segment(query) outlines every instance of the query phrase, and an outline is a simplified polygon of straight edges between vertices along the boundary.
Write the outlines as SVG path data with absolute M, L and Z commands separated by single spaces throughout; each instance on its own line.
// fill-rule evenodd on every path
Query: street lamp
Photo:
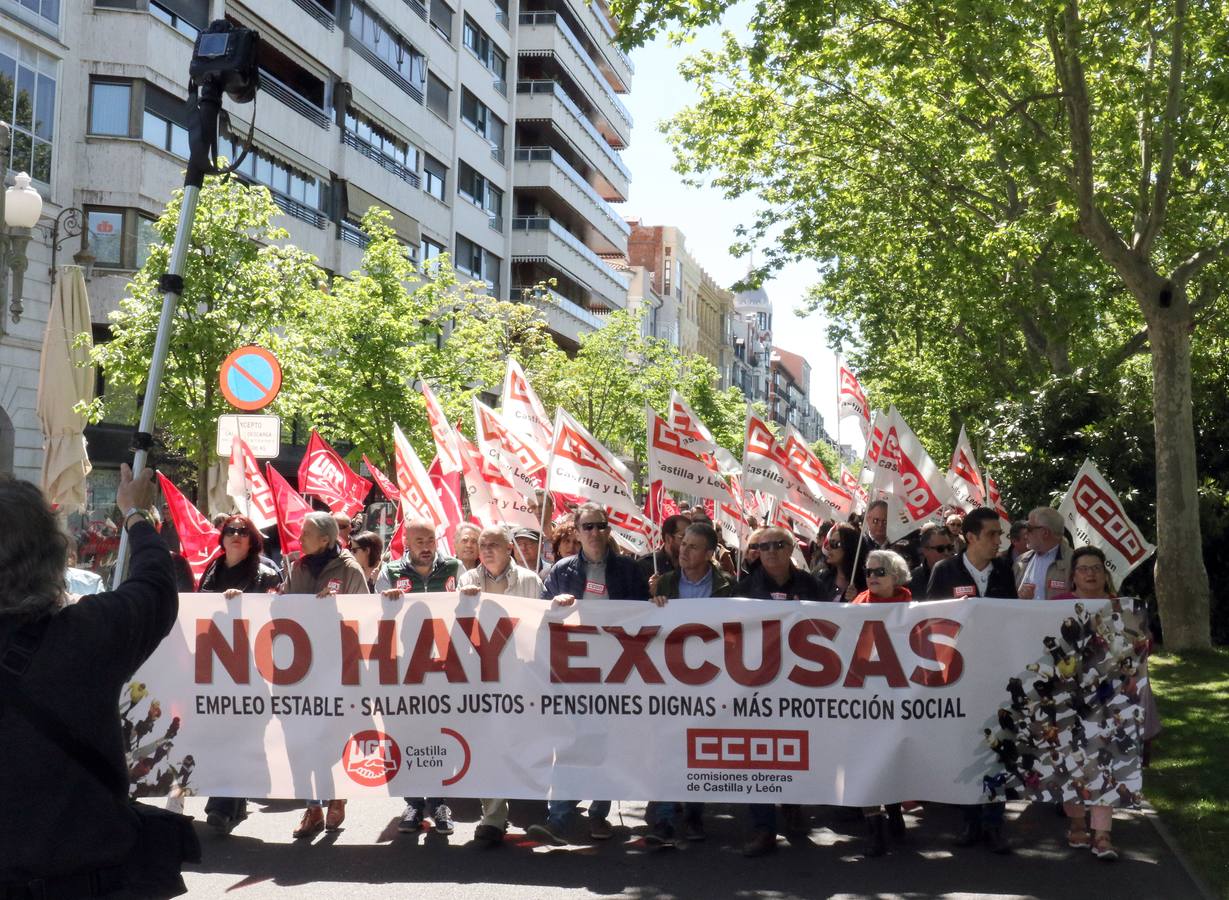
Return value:
M 41 195 L 30 184 L 31 179 L 27 173 L 21 172 L 14 177 L 14 185 L 3 192 L 3 199 L 0 203 L 0 215 L 4 227 L 0 229 L 0 309 L 9 305 L 13 322 L 19 322 L 23 311 L 22 299 L 24 275 L 27 266 L 26 247 L 42 212 L 43 202 Z M 6 151 L 9 146 L 10 130 L 7 124 L 0 122 L 0 144 Z M 10 306 L 8 270 L 12 272 L 12 300 Z
M 86 281 L 90 279 L 96 257 L 89 247 L 88 232 L 82 210 L 72 207 L 65 207 L 56 217 L 50 226 L 41 226 L 49 231 L 51 248 L 50 284 L 54 287 L 57 275 L 57 255 L 62 244 L 73 237 L 81 237 L 80 248 L 73 256 L 73 262 L 82 268 Z

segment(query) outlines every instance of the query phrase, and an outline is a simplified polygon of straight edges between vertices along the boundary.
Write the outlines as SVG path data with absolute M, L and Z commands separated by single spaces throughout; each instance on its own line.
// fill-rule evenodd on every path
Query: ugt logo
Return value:
M 395 741 L 385 733 L 374 730 L 367 730 L 355 734 L 347 741 L 342 754 L 343 767 L 347 775 L 357 784 L 368 787 L 378 787 L 391 781 L 399 771 L 402 761 L 401 750 Z

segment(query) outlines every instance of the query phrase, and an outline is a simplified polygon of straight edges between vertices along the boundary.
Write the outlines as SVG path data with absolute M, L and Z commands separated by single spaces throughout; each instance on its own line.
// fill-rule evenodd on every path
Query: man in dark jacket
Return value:
M 920 530 L 919 548 L 923 562 L 912 570 L 910 582 L 908 586 L 915 601 L 928 599 L 928 590 L 930 578 L 935 566 L 944 560 L 952 558 L 956 551 L 953 537 L 946 527 L 929 521 Z
M 998 557 L 1002 528 L 997 512 L 988 508 L 979 508 L 969 512 L 962 525 L 966 549 L 956 557 L 939 562 L 931 576 L 927 596 L 929 600 L 958 599 L 976 596 L 1015 599 L 1017 595 L 1011 564 Z M 958 842 L 961 846 L 970 846 L 985 839 L 994 852 L 1002 854 L 1012 851 L 1004 833 L 1003 816 L 1005 805 L 1002 801 L 965 806 L 965 826 Z
M 588 600 L 647 600 L 649 596 L 648 584 L 636 561 L 613 551 L 610 540 L 608 519 L 604 507 L 593 503 L 584 503 L 575 511 L 575 521 L 581 549 L 577 555 L 563 558 L 553 565 L 545 580 L 542 596 L 560 606 L 568 606 Z M 527 835 L 546 844 L 560 846 L 567 843 L 563 836 L 569 818 L 577 807 L 579 800 L 548 800 L 547 822 L 530 826 Z M 612 827 L 607 817 L 611 806 L 610 800 L 592 800 L 588 810 L 591 837 L 595 840 L 606 840 L 613 836 Z
M 791 558 L 795 544 L 794 536 L 785 528 L 773 526 L 759 529 L 752 534 L 747 548 L 758 553 L 759 565 L 735 586 L 734 596 L 756 599 L 795 600 L 820 600 L 819 584 L 812 575 L 794 565 Z
M 679 544 L 678 568 L 660 575 L 652 599 L 657 605 L 663 605 L 667 599 L 686 598 L 728 597 L 732 595 L 735 581 L 714 562 L 718 541 L 714 527 L 707 523 L 696 523 L 687 527 Z
M 40 490 L 29 482 L 0 479 L 0 519 L 20 526 L 0 529 L 0 659 L 6 655 L 17 632 L 30 622 L 46 621 L 41 640 L 18 684 L 26 700 L 61 720 L 76 738 L 98 751 L 121 784 L 128 780 L 117 697 L 137 669 L 146 661 L 177 620 L 178 600 L 169 551 L 150 522 L 153 470 L 146 468 L 136 480 L 124 465 L 116 497 L 128 534 L 131 558 L 128 577 L 117 590 L 84 597 L 76 604 L 63 606 L 66 539 Z M 138 820 L 109 788 L 34 727 L 16 705 L 0 694 L 0 792 L 8 814 L 0 817 L 0 896 L 89 897 L 124 892 L 124 875 L 120 867 L 135 846 Z
M 650 597 L 647 581 L 635 560 L 613 552 L 610 542 L 609 525 L 604 508 L 596 504 L 585 503 L 576 510 L 575 519 L 581 550 L 577 555 L 563 558 L 555 563 L 544 580 L 543 597 L 565 607 L 581 599 L 611 599 L 646 600 Z

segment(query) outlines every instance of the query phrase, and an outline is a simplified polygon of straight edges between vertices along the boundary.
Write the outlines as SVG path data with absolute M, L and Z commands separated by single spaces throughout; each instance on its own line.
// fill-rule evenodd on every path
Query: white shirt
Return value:
M 1034 595 L 1035 599 L 1047 599 L 1048 584 L 1047 575 L 1049 568 L 1056 558 L 1061 545 L 1057 544 L 1044 554 L 1035 552 L 1021 580 L 1021 584 L 1030 583 L 1034 585 L 1036 589 Z
M 100 593 L 105 590 L 104 583 L 101 576 L 91 571 L 67 566 L 65 576 L 67 591 L 71 594 L 80 596 Z
M 988 583 L 993 567 L 993 563 L 987 563 L 983 570 L 976 569 L 965 554 L 962 559 L 966 569 L 974 580 L 977 588 L 978 596 L 985 596 L 988 589 Z

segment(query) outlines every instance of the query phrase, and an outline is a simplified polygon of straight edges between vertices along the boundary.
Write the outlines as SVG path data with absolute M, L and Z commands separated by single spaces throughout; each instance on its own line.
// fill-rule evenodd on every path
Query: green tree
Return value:
M 233 411 L 218 390 L 218 372 L 225 357 L 236 348 L 253 343 L 265 346 L 285 361 L 286 323 L 294 321 L 314 293 L 321 274 L 312 256 L 292 246 L 277 246 L 289 233 L 271 223 L 280 212 L 266 187 L 249 187 L 237 180 L 207 177 L 200 193 L 184 273 L 185 289 L 178 304 L 156 411 L 159 433 L 169 448 L 187 454 L 197 472 L 197 502 L 204 504 L 208 468 L 214 456 L 218 415 Z M 97 398 L 86 412 L 94 422 L 102 418 L 113 404 L 145 390 L 163 299 L 157 283 L 166 269 L 183 195 L 178 190 L 154 227 L 161 242 L 151 247 L 147 261 L 128 286 L 128 294 L 111 317 L 112 340 L 95 346 L 91 360 L 101 367 L 108 384 L 108 399 Z M 289 409 L 285 399 L 278 397 L 273 411 Z M 291 367 L 284 373 L 288 383 L 296 377 Z
M 1151 352 L 1158 548 L 1156 582 L 1168 642 L 1178 648 L 1208 644 L 1208 581 L 1201 556 L 1192 403 L 1190 331 L 1210 312 L 1225 275 L 1227 187 L 1217 173 L 1225 151 L 1221 112 L 1229 84 L 1220 61 L 1229 38 L 1229 20 L 1218 5 L 1158 0 L 1128 7 L 1102 0 L 897 3 L 886 0 L 840 0 L 820 6 L 805 0 L 762 0 L 745 36 L 726 35 L 722 48 L 692 60 L 685 71 L 699 89 L 700 101 L 670 126 L 684 174 L 714 174 L 714 183 L 731 195 L 756 194 L 766 208 L 746 230 L 748 241 L 778 236 L 759 274 L 800 255 L 821 261 L 822 277 L 814 298 L 842 323 L 833 337 L 858 341 L 871 388 L 889 392 L 924 435 L 955 434 L 956 418 L 1086 365 L 1110 371 L 1141 349 Z M 714 22 L 730 2 L 612 0 L 630 43 L 669 25 Z

